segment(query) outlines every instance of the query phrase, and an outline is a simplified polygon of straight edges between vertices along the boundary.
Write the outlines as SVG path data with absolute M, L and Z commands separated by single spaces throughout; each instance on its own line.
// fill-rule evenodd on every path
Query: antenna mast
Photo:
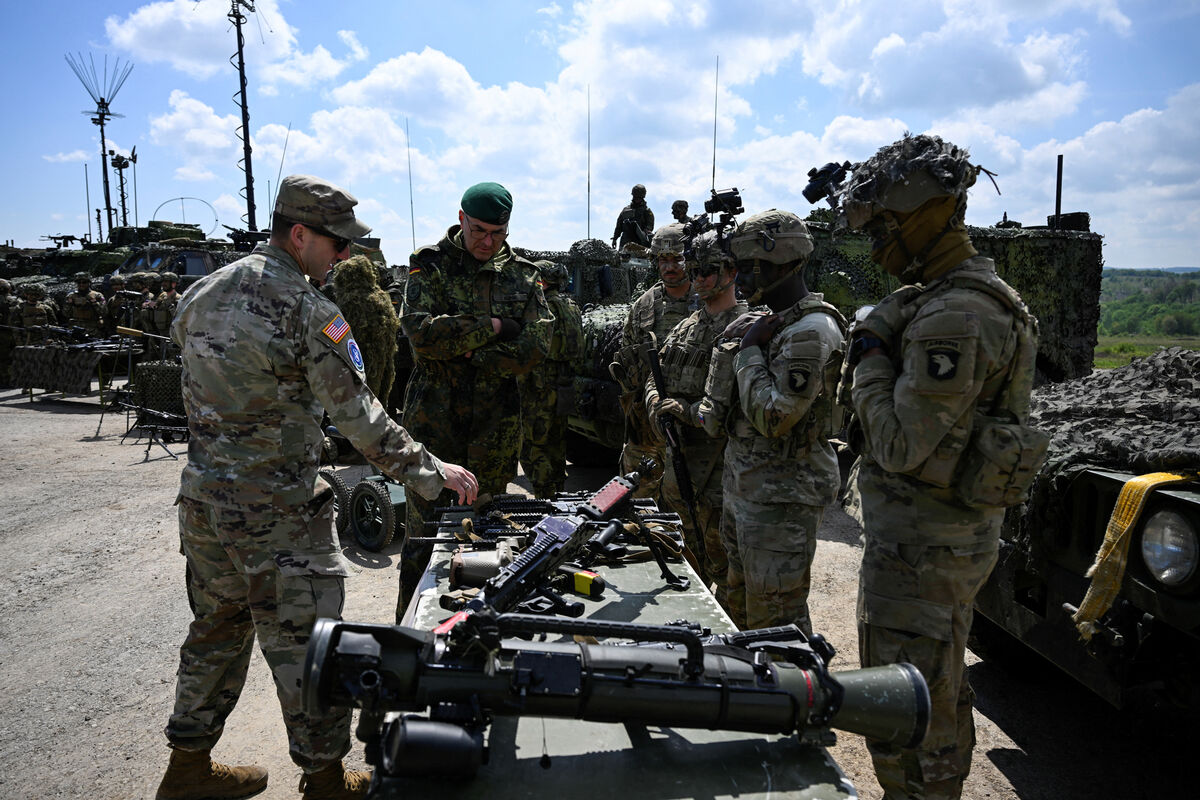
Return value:
M 590 84 L 588 84 L 587 93 L 587 238 L 590 239 L 590 204 L 591 182 L 590 155 Z
M 407 167 L 409 183 L 410 205 L 410 223 L 412 232 L 413 248 L 413 252 L 416 252 L 415 224 L 415 208 L 413 198 L 413 180 L 411 168 L 411 149 L 408 118 L 406 116 L 405 120 L 406 142 Z
M 714 123 L 713 146 L 712 181 L 711 189 L 715 191 L 716 156 L 717 146 L 717 110 L 719 77 L 719 53 L 716 57 L 716 65 L 714 79 Z
M 74 57 L 67 53 L 65 59 L 76 76 L 84 86 L 96 105 L 96 110 L 81 112 L 91 117 L 91 122 L 99 127 L 101 142 L 100 149 L 106 217 L 110 239 L 114 221 L 114 210 L 112 206 L 107 166 L 108 151 L 106 142 L 105 125 L 109 119 L 124 117 L 111 111 L 110 106 L 133 68 L 132 63 L 128 62 L 122 67 L 119 59 L 115 59 L 113 73 L 109 75 L 107 55 L 105 59 L 102 75 L 97 73 L 94 58 L 90 56 L 86 65 L 81 54 Z
M 109 152 L 112 168 L 117 171 L 119 182 L 118 186 L 121 209 L 122 226 L 128 226 L 127 211 L 127 197 L 125 171 L 132 164 L 136 164 L 137 159 L 136 152 L 136 147 L 134 147 L 129 158 L 110 150 Z
M 243 143 L 243 159 L 239 163 L 246 176 L 244 195 L 248 209 L 244 218 L 250 231 L 257 231 L 256 215 L 253 188 L 253 177 L 251 153 L 251 145 L 249 137 L 249 116 L 247 100 L 247 82 L 244 63 L 244 39 L 242 27 L 247 18 L 238 7 L 243 6 L 250 12 L 255 12 L 254 3 L 249 0 L 231 0 L 231 8 L 227 18 L 235 24 L 237 41 L 237 53 L 230 60 L 238 70 L 239 80 L 239 90 L 233 98 L 240 104 L 241 114 L 241 125 L 237 132 Z

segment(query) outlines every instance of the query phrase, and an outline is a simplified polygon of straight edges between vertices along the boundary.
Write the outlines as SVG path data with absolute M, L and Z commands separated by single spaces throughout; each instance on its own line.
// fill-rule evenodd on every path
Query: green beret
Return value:
M 509 221 L 512 207 L 512 197 L 506 188 L 496 182 L 482 182 L 468 188 L 462 197 L 460 208 L 466 215 L 487 224 L 502 225 Z

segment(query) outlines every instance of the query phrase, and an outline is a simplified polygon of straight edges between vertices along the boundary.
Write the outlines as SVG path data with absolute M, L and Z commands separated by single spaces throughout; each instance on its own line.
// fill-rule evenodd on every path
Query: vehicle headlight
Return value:
M 1143 559 L 1153 577 L 1164 585 L 1173 587 L 1182 585 L 1194 575 L 1200 562 L 1200 544 L 1196 531 L 1184 516 L 1174 511 L 1162 510 L 1149 517 L 1143 528 L 1141 549 Z

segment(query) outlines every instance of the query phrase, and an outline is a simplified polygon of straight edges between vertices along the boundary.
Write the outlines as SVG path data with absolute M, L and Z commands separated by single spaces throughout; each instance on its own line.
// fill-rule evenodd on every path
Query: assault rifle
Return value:
M 681 497 L 686 507 L 696 537 L 702 544 L 704 534 L 699 525 L 696 511 L 695 496 L 690 474 L 682 448 L 682 438 L 676 420 L 670 415 L 663 414 L 659 416 L 659 425 L 670 451 L 672 466 Z M 648 365 L 661 399 L 666 397 L 666 385 L 655 341 L 652 339 L 641 345 L 641 353 Z M 693 554 L 702 568 L 697 571 L 703 575 L 706 571 L 706 559 L 702 547 L 701 551 Z
M 794 626 L 715 636 L 683 624 L 655 625 L 489 613 L 489 621 L 470 638 L 457 640 L 447 634 L 398 626 L 317 620 L 307 653 L 302 686 L 304 707 L 309 714 L 323 714 L 334 708 L 361 708 L 357 737 L 366 743 L 366 760 L 376 768 L 367 797 L 400 797 L 399 779 L 428 775 L 470 777 L 488 760 L 483 735 L 495 715 L 567 718 L 596 722 L 805 736 L 812 739 L 830 726 L 903 747 L 919 745 L 928 730 L 930 702 L 926 684 L 916 667 L 903 663 L 832 674 L 826 667 L 833 650 L 816 637 L 810 641 Z M 524 641 L 508 637 L 551 633 L 575 635 L 575 641 Z M 585 643 L 601 637 L 630 640 L 632 645 Z M 398 712 L 428 712 L 427 718 Z M 544 754 L 541 766 L 550 767 L 549 754 Z

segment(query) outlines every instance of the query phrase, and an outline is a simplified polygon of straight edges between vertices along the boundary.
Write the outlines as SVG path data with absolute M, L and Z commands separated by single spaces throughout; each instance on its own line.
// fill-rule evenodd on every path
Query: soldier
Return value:
M 648 371 L 640 352 L 641 346 L 652 338 L 660 345 L 672 329 L 692 312 L 694 299 L 684 253 L 684 226 L 672 223 L 659 229 L 652 240 L 651 251 L 656 260 L 660 280 L 633 302 L 623 326 L 620 347 L 609 369 L 621 388 L 620 402 L 625 418 L 625 441 L 622 449 L 620 467 L 621 475 L 634 471 L 643 458 L 651 458 L 658 466 L 652 476 L 643 480 L 635 495 L 639 497 L 657 496 L 663 471 L 664 449 L 658 433 L 651 431 L 644 404 L 644 387 Z
M 687 214 L 689 206 L 688 201 L 680 199 L 673 202 L 671 209 L 672 216 L 677 223 L 684 224 L 689 222 Z
M 1014 290 L 997 276 L 992 260 L 977 255 L 963 222 L 968 191 L 981 168 L 969 163 L 967 152 L 937 137 L 907 135 L 858 166 L 838 193 L 839 223 L 872 236 L 871 258 L 907 284 L 883 300 L 853 331 L 846 366 L 853 369 L 852 403 L 861 432 L 861 454 L 851 471 L 847 509 L 864 524 L 865 542 L 858 605 L 860 659 L 863 667 L 908 660 L 920 669 L 929 687 L 932 701 L 930 732 L 917 750 L 867 742 L 886 797 L 958 798 L 970 767 L 974 736 L 971 689 L 965 672 L 964 651 L 975 596 L 995 565 L 1004 510 L 974 495 L 978 485 L 969 480 L 974 431 L 1000 409 L 1023 425 L 1027 420 L 1037 325 Z
M 110 335 L 115 334 L 117 326 L 134 327 L 132 316 L 133 303 L 125 293 L 125 278 L 119 274 L 111 276 L 110 283 L 112 294 L 106 303 L 105 310 L 106 333 Z
M 389 417 L 365 384 L 361 354 L 343 315 L 308 282 L 322 280 L 331 261 L 345 256 L 350 239 L 370 230 L 353 216 L 354 197 L 318 178 L 293 174 L 280 183 L 269 242 L 242 259 L 201 279 L 181 301 L 171 336 L 182 352 L 182 389 L 191 437 L 178 500 L 181 544 L 188 566 L 188 594 L 195 616 L 181 650 L 175 706 L 165 731 L 173 752 L 156 797 L 160 799 L 249 797 L 266 787 L 267 772 L 258 766 L 229 767 L 211 762 L 210 753 L 239 697 L 257 635 L 275 682 L 288 735 L 290 756 L 305 771 L 300 784 L 305 799 L 365 796 L 369 774 L 345 771 L 341 759 L 350 749 L 348 709 L 322 714 L 304 708 L 300 688 L 308 641 L 317 617 L 340 617 L 347 569 L 332 522 L 333 492 L 317 474 L 323 410 L 369 461 L 395 480 L 405 480 L 412 495 L 435 496 L 444 486 L 466 503 L 474 499 L 474 478 L 463 468 L 440 461 Z
M 8 280 L 0 279 L 0 388 L 8 388 L 10 377 L 12 351 L 15 342 L 14 329 L 17 324 L 20 301 L 12 292 L 12 286 Z
M 725 436 L 706 436 L 699 413 L 714 344 L 729 324 L 749 309 L 746 303 L 736 299 L 736 267 L 715 230 L 697 236 L 693 244 L 694 261 L 689 265 L 692 284 L 704 305 L 676 326 L 661 344 L 659 354 L 665 386 L 657 386 L 652 374 L 646 379 L 645 400 L 650 430 L 659 434 L 659 418 L 667 413 L 679 420 L 680 445 L 688 467 L 696 508 L 687 508 L 677 476 L 669 461 L 663 476 L 662 493 L 668 507 L 680 514 L 684 522 L 685 540 L 697 559 L 706 586 L 717 585 L 716 597 L 726 607 L 728 561 L 720 531 L 723 501 L 722 479 Z
M 80 272 L 75 275 L 77 290 L 66 297 L 66 324 L 83 328 L 90 336 L 97 337 L 102 336 L 106 325 L 104 312 L 105 300 L 101 293 L 93 290 L 91 276 L 85 272 Z
M 615 249 L 619 238 L 621 248 L 630 242 L 644 247 L 649 247 L 651 243 L 651 233 L 654 229 L 654 215 L 646 203 L 646 187 L 638 183 L 631 190 L 632 197 L 630 205 L 626 206 L 619 214 L 612 239 L 612 245 Z
M 470 468 L 479 478 L 480 494 L 499 495 L 516 476 L 521 437 L 520 400 L 517 378 L 543 359 L 549 347 L 552 319 L 532 262 L 518 256 L 506 241 L 512 205 L 511 193 L 498 183 L 486 182 L 469 187 L 460 199 L 459 224 L 451 227 L 439 243 L 419 248 L 411 257 L 400 323 L 414 354 L 414 369 L 406 391 L 403 416 L 405 426 L 429 447 Z M 406 544 L 402 558 L 397 615 L 398 621 L 431 552 L 431 546 Z M 435 505 L 448 505 L 449 495 L 444 493 L 435 504 L 410 496 L 406 505 L 406 532 L 419 537 Z
M 357 255 L 339 263 L 333 273 L 338 305 L 352 329 L 358 332 L 357 338 L 364 362 L 368 387 L 386 405 L 395 376 L 395 357 L 398 345 L 399 320 L 387 294 L 378 284 L 376 266 L 364 255 Z
M 549 350 L 545 360 L 520 379 L 523 436 L 520 461 L 537 497 L 550 497 L 563 490 L 565 480 L 566 450 L 566 419 L 569 412 L 570 384 L 574 374 L 571 364 L 582 355 L 584 340 L 581 311 L 571 296 L 563 293 L 569 281 L 566 267 L 547 261 L 537 261 L 541 285 L 554 319 Z
M 828 440 L 842 354 L 845 321 L 836 309 L 806 287 L 802 271 L 814 245 L 805 223 L 789 212 L 773 210 L 748 217 L 730 238 L 730 249 L 737 266 L 739 284 L 750 303 L 765 302 L 773 312 L 769 316 L 747 315 L 724 331 L 724 342 L 714 348 L 701 415 L 706 430 L 714 435 L 728 434 L 724 460 L 724 501 L 720 534 L 729 558 L 728 584 L 730 616 L 741 629 L 796 624 L 808 635 L 812 633 L 807 604 L 811 566 L 824 507 L 836 497 L 840 479 L 837 459 Z
M 45 286 L 40 283 L 30 283 L 22 287 L 22 302 L 17 311 L 18 325 L 25 330 L 16 332 L 16 344 L 21 345 L 40 344 L 49 335 L 44 327 L 56 325 L 58 321 L 56 311 L 48 297 Z
M 164 272 L 159 276 L 162 290 L 149 304 L 144 304 L 142 312 L 143 330 L 161 336 L 169 336 L 179 299 L 179 295 L 176 288 L 179 279 L 177 274 L 172 272 Z

